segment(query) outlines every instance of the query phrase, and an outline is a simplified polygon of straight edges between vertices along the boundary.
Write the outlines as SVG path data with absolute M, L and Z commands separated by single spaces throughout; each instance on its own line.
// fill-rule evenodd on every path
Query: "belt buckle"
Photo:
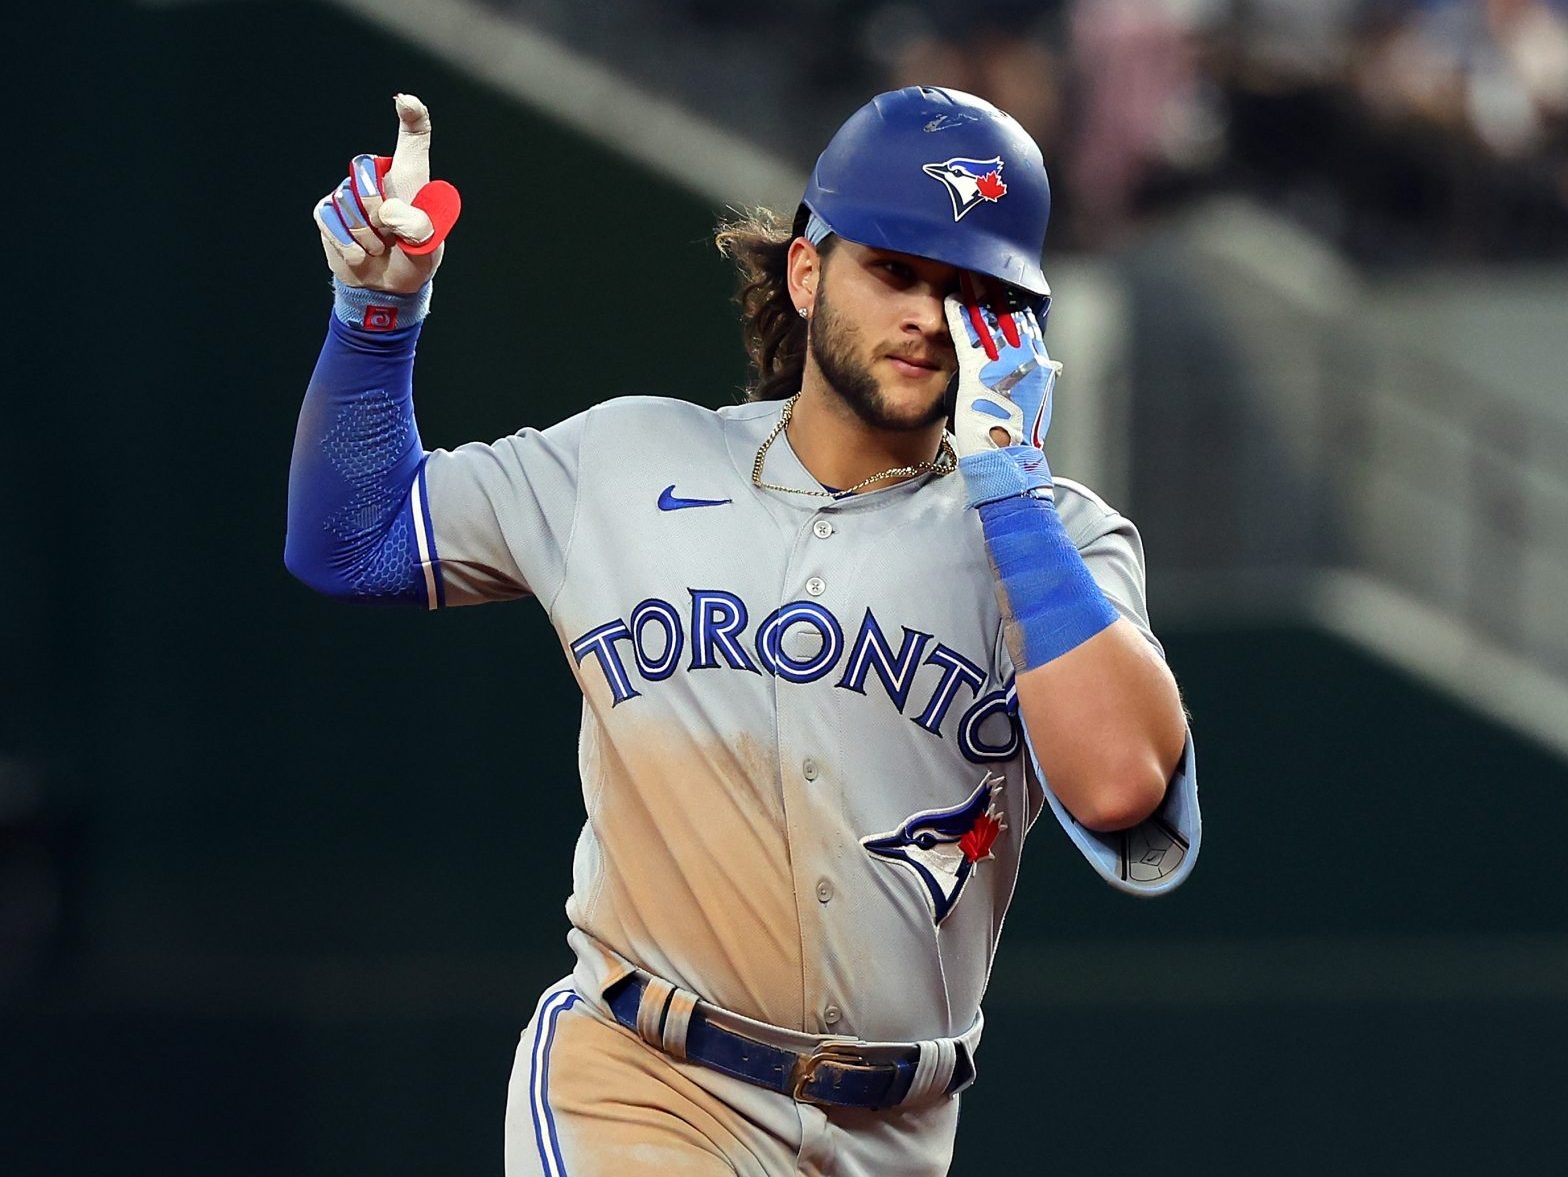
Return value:
M 807 1094 L 806 1087 L 816 1079 L 818 1067 L 829 1063 L 844 1070 L 866 1072 L 876 1072 L 882 1069 L 882 1065 L 869 1062 L 857 1039 L 850 1037 L 839 1037 L 821 1042 L 808 1054 L 798 1057 L 794 1070 L 791 1095 L 796 1102 L 819 1106 L 836 1106 Z

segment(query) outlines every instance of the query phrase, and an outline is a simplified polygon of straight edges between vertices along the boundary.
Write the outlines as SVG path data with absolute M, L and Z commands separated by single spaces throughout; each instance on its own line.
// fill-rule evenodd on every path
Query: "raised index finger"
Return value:
M 394 98 L 399 120 L 397 143 L 385 182 L 387 195 L 410 201 L 430 180 L 429 156 L 431 125 L 427 108 L 416 96 L 398 93 Z

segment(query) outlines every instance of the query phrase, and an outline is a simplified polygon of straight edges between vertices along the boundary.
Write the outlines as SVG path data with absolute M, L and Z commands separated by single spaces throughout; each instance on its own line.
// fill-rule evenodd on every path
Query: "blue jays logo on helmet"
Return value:
M 988 160 L 954 158 L 938 163 L 927 163 L 922 166 L 922 171 L 942 183 L 951 198 L 955 223 L 983 202 L 995 203 L 1007 194 L 1007 186 L 1000 177 L 1005 163 L 999 155 Z
M 873 856 L 911 871 L 921 884 L 935 923 L 940 925 L 954 909 L 963 888 L 980 862 L 993 858 L 992 845 L 1007 823 L 996 807 L 997 793 L 1005 778 L 989 773 L 965 802 L 953 808 L 925 811 L 911 816 L 896 830 L 863 838 L 860 843 Z

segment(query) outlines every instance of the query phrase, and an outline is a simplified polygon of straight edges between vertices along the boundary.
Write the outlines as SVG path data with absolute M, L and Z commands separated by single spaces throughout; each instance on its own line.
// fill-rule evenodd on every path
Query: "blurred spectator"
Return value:
M 863 27 L 862 42 L 869 57 L 883 68 L 884 86 L 890 88 L 921 84 L 945 86 L 977 94 L 1012 114 L 1040 142 L 1049 163 L 1060 137 L 1065 60 L 1052 48 L 1062 16 L 1062 3 L 1022 0 L 972 0 L 967 4 L 947 0 L 904 0 L 873 10 Z
M 1051 240 L 1055 246 L 1099 243 L 1112 238 L 1156 192 L 1170 189 L 1172 179 L 1204 170 L 1217 157 L 1220 140 L 1213 93 L 1198 65 L 1201 50 L 1192 33 L 1209 20 L 1218 0 L 1065 0 L 1051 5 L 1017 0 L 972 0 L 968 3 L 907 0 L 873 9 L 863 28 L 862 43 L 883 72 L 873 89 L 923 83 L 950 86 L 978 94 L 1012 113 L 1040 143 L 1057 188 Z
M 1568 250 L 1568 169 L 1564 165 L 1564 110 L 1568 108 L 1568 37 L 1561 12 L 1545 0 L 1382 0 L 1290 7 L 1282 0 L 1253 0 L 1236 6 L 1221 80 L 1228 98 L 1229 181 L 1298 217 L 1364 262 L 1399 263 L 1431 258 L 1531 258 Z
M 1536 258 L 1568 255 L 1568 0 L 938 0 L 781 0 L 760 14 L 717 0 L 606 0 L 588 20 L 571 0 L 494 0 L 586 52 L 607 58 L 650 85 L 674 91 L 694 108 L 789 155 L 804 155 L 870 91 L 911 84 L 947 85 L 977 93 L 1013 113 L 1043 146 L 1055 189 L 1052 248 L 1110 245 L 1171 202 L 1216 189 L 1240 190 L 1299 220 L 1362 262 L 1392 264 L 1428 260 Z
M 1071 45 L 1078 79 L 1067 177 L 1079 241 L 1097 245 L 1113 239 L 1159 193 L 1179 186 L 1182 178 L 1201 175 L 1217 161 L 1224 144 L 1216 91 L 1204 71 L 1203 34 L 1218 14 L 1218 5 L 1207 0 L 1076 0 L 1071 19 Z
M 1546 0 L 1431 0 L 1403 5 L 1395 21 L 1369 22 L 1369 44 L 1355 74 L 1356 89 L 1371 113 L 1386 120 L 1413 116 L 1451 130 L 1468 131 L 1491 152 L 1504 159 L 1519 160 L 1546 147 L 1568 112 L 1568 21 Z

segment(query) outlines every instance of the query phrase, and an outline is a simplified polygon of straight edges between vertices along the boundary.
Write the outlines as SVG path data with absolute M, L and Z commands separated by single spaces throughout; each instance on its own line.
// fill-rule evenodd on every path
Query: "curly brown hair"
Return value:
M 800 391 L 806 351 L 807 325 L 790 299 L 785 275 L 789 246 L 794 239 L 804 234 L 809 211 L 803 203 L 798 209 L 791 225 L 786 229 L 777 214 L 765 209 L 753 209 L 718 225 L 713 240 L 721 253 L 736 263 L 739 281 L 735 299 L 740 308 L 742 341 L 753 368 L 753 379 L 746 391 L 748 401 L 782 400 Z M 825 258 L 838 238 L 829 235 L 817 248 Z

